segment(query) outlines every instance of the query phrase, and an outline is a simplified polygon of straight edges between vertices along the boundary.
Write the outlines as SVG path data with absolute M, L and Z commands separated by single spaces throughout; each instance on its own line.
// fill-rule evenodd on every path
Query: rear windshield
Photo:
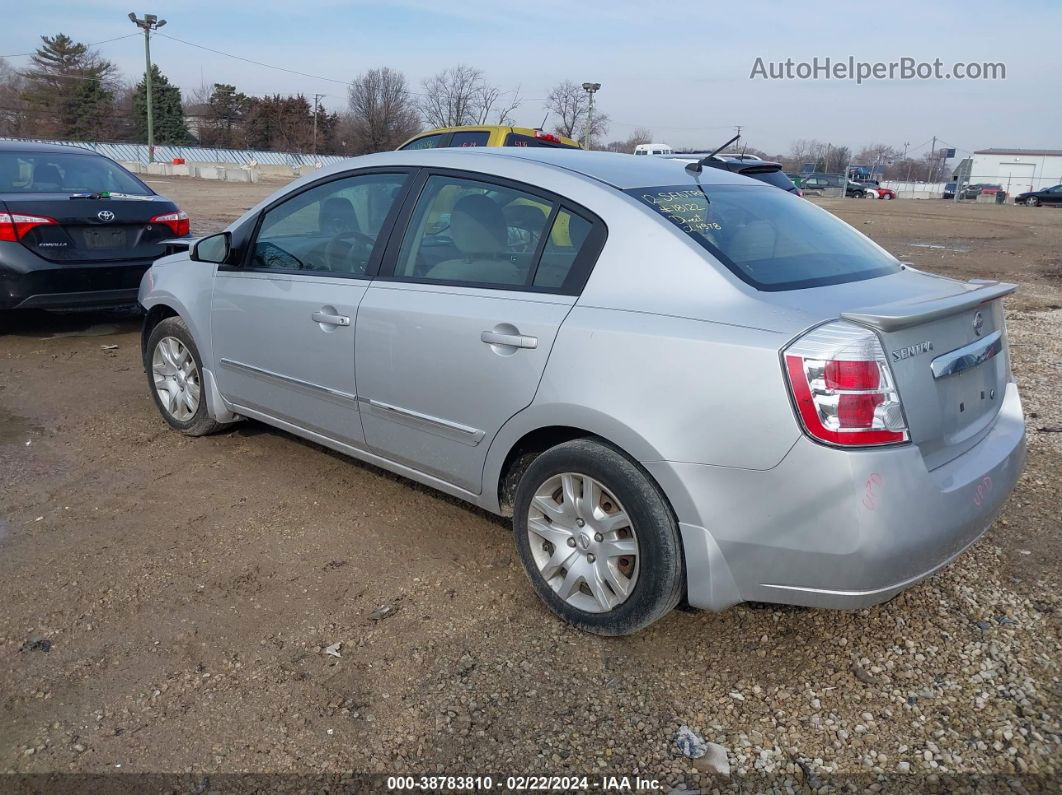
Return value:
M 807 200 L 777 189 L 757 186 L 709 185 L 703 189 L 686 184 L 632 189 L 626 191 L 669 221 L 705 248 L 740 278 L 758 289 L 771 291 L 797 289 L 867 279 L 900 271 L 900 263 L 851 227 Z
M 515 133 L 509 133 L 505 141 L 505 146 L 528 147 L 555 148 L 562 148 L 573 149 L 580 148 L 558 141 L 553 141 Z
M 17 152 L 0 152 L 0 193 L 59 193 L 68 194 L 109 192 L 136 195 L 153 195 L 145 185 L 108 159 L 92 154 Z

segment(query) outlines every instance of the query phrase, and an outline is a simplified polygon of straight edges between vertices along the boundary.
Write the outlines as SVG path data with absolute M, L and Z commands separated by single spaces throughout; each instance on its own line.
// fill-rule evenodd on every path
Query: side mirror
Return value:
M 231 249 L 231 233 L 226 231 L 199 240 L 193 247 L 190 256 L 190 260 L 218 264 L 224 264 L 228 259 Z

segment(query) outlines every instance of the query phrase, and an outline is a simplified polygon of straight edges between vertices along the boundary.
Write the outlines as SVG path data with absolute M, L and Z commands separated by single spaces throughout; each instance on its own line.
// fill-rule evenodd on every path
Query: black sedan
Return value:
M 156 194 L 132 173 L 106 157 L 78 147 L 0 141 L 0 309 L 96 307 L 135 304 L 141 277 L 153 260 L 164 253 L 163 240 L 189 236 L 189 217 L 171 201 Z
M 1017 195 L 1014 200 L 1016 204 L 1021 204 L 1032 207 L 1044 205 L 1049 206 L 1062 206 L 1062 184 L 1036 191 L 1025 192 Z

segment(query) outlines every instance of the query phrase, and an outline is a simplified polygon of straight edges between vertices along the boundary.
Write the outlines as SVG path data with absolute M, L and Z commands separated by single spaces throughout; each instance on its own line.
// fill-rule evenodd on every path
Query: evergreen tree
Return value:
M 39 117 L 36 127 L 39 135 L 67 139 L 88 138 L 97 139 L 107 137 L 113 125 L 115 67 L 86 46 L 61 33 L 53 37 L 42 36 L 42 44 L 31 58 L 32 66 L 22 75 L 26 82 L 22 95 L 28 110 Z
M 193 139 L 185 122 L 180 90 L 177 86 L 173 86 L 154 63 L 151 67 L 153 105 L 152 106 L 154 142 L 159 145 L 186 145 L 192 143 Z M 147 133 L 146 80 L 142 79 L 133 90 L 133 109 L 136 140 L 147 144 Z

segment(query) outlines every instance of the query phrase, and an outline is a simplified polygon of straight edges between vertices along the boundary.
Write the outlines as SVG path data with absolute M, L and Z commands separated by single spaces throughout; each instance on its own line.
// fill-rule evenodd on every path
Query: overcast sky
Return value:
M 186 90 L 216 82 L 232 83 L 246 93 L 324 93 L 327 108 L 342 109 L 346 101 L 345 81 L 369 68 L 386 65 L 404 72 L 415 91 L 424 77 L 460 61 L 481 68 L 493 82 L 526 98 L 515 117 L 520 124 L 537 127 L 544 115 L 543 100 L 552 84 L 564 79 L 601 82 L 597 105 L 612 118 L 607 139 L 623 139 L 637 126 L 651 129 L 655 139 L 676 146 L 714 146 L 742 125 L 747 143 L 773 154 L 787 151 L 793 139 L 812 138 L 853 147 L 882 142 L 921 153 L 934 135 L 962 151 L 991 147 L 1062 148 L 1062 3 L 1055 0 L 892 0 L 882 3 L 752 0 L 731 3 L 604 0 L 445 0 L 257 2 L 253 0 L 156 2 L 134 9 L 127 0 L 33 1 L 6 15 L 0 33 L 0 55 L 32 51 L 43 34 L 63 33 L 89 43 L 137 32 L 126 13 L 153 12 L 169 21 L 162 33 L 217 50 L 328 79 L 305 77 L 261 67 L 159 36 L 152 41 L 153 59 L 170 79 Z M 1005 62 L 1006 80 L 887 80 L 864 83 L 834 80 L 770 81 L 748 77 L 758 56 L 766 61 L 809 61 L 814 57 L 888 62 L 907 56 L 923 62 L 941 58 L 947 71 L 955 61 Z M 131 37 L 98 46 L 131 79 L 143 72 L 143 38 Z M 28 59 L 8 58 L 15 67 Z

